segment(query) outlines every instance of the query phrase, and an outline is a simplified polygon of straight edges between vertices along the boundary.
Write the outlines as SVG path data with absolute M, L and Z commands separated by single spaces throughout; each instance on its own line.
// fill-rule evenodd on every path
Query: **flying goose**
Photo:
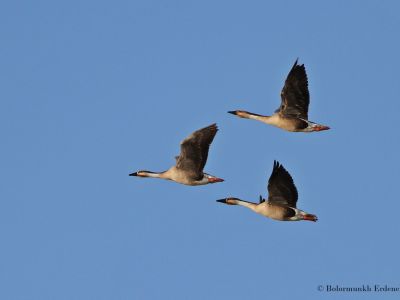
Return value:
M 327 126 L 318 124 L 308 120 L 308 110 L 310 99 L 308 87 L 308 81 L 304 65 L 298 65 L 298 58 L 295 62 L 286 79 L 285 84 L 281 92 L 281 105 L 272 116 L 265 116 L 241 110 L 231 111 L 227 112 L 242 118 L 254 119 L 277 127 L 292 132 L 307 132 L 327 130 L 331 128 Z
M 244 206 L 262 215 L 272 219 L 283 221 L 293 221 L 306 220 L 315 222 L 318 220 L 316 215 L 310 214 L 296 208 L 296 203 L 298 199 L 298 193 L 291 176 L 280 163 L 274 160 L 273 170 L 268 182 L 268 200 L 266 201 L 260 196 L 259 204 L 250 202 L 236 198 L 228 198 L 217 200 L 219 202 L 231 205 L 239 205 Z
M 175 157 L 176 161 L 176 165 L 163 172 L 154 172 L 142 170 L 129 174 L 129 176 L 148 177 L 165 179 L 170 180 L 187 185 L 202 185 L 225 181 L 222 179 L 203 172 L 203 169 L 206 163 L 208 155 L 209 147 L 213 140 L 218 129 L 215 123 L 209 126 L 201 129 L 194 132 L 181 142 L 180 146 L 181 150 L 180 155 Z

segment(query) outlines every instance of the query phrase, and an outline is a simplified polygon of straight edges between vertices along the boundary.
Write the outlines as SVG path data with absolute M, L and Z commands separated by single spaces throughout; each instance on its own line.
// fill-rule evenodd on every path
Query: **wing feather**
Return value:
M 308 81 L 306 72 L 304 64 L 298 66 L 298 60 L 296 60 L 286 79 L 285 84 L 281 92 L 281 105 L 277 111 L 286 116 L 295 117 L 299 117 L 303 119 L 308 120 L 308 110 L 310 99 L 308 87 Z
M 291 176 L 283 166 L 278 162 L 274 160 L 273 170 L 268 182 L 268 199 L 271 203 L 293 207 L 294 207 L 295 209 L 298 197 L 298 193 L 295 185 Z
M 203 170 L 207 160 L 208 156 L 209 148 L 218 130 L 216 123 L 206 127 L 198 130 L 194 132 L 186 138 L 181 142 L 181 150 L 180 154 L 177 158 L 176 168 L 178 168 L 192 173 L 194 177 L 201 178 L 203 175 Z

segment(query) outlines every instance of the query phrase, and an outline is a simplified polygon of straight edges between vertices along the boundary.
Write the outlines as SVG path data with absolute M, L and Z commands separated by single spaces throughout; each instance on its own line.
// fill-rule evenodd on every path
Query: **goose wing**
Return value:
M 271 203 L 281 205 L 292 207 L 296 208 L 296 203 L 298 199 L 298 193 L 295 185 L 291 176 L 283 166 L 278 162 L 274 160 L 273 170 L 268 182 L 268 199 Z
M 278 112 L 286 116 L 293 117 L 299 117 L 308 120 L 308 110 L 310 99 L 308 87 L 308 82 L 307 75 L 305 69 L 304 64 L 298 66 L 298 60 L 296 60 L 286 79 L 285 84 L 281 92 L 281 104 L 279 108 L 276 112 Z
M 176 160 L 176 167 L 179 169 L 184 170 L 192 174 L 193 177 L 198 179 L 202 178 L 203 174 L 203 169 L 206 163 L 208 155 L 209 148 L 218 130 L 216 123 L 211 125 L 206 127 L 198 130 L 194 132 L 181 142 L 181 151 L 179 155 Z

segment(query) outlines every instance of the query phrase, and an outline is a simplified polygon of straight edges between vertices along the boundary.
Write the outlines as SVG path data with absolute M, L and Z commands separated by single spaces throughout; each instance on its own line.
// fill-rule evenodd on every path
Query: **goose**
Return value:
M 175 181 L 175 182 L 190 186 L 203 185 L 211 183 L 223 182 L 224 180 L 215 176 L 203 172 L 203 169 L 206 163 L 208 155 L 209 147 L 213 140 L 218 130 L 216 123 L 209 126 L 198 130 L 194 132 L 182 141 L 180 146 L 181 150 L 180 155 L 175 157 L 176 161 L 176 165 L 163 172 L 154 172 L 142 170 L 129 174 L 130 176 L 158 178 Z
M 215 201 L 231 205 L 240 205 L 248 208 L 261 215 L 275 220 L 286 221 L 297 221 L 304 220 L 316 222 L 318 220 L 317 216 L 303 211 L 297 208 L 296 205 L 298 198 L 298 193 L 291 176 L 285 168 L 278 162 L 274 160 L 273 170 L 268 182 L 268 200 L 266 201 L 260 196 L 258 204 L 232 197 L 218 200 Z
M 227 112 L 242 118 L 252 119 L 260 121 L 264 123 L 272 125 L 290 132 L 306 132 L 321 131 L 331 129 L 327 126 L 315 123 L 308 120 L 308 110 L 310 99 L 308 87 L 308 80 L 304 64 L 298 66 L 298 58 L 294 64 L 287 77 L 283 88 L 281 92 L 281 102 L 280 106 L 272 116 L 265 116 L 241 110 L 231 111 Z

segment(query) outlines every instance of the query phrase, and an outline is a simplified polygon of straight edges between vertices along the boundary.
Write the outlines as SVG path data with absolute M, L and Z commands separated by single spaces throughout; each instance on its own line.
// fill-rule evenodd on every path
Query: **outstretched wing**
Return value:
M 296 203 L 298 198 L 298 193 L 295 185 L 291 176 L 283 166 L 278 162 L 274 160 L 273 170 L 268 182 L 268 200 L 272 203 L 292 207 L 296 207 Z
M 305 69 L 304 64 L 300 65 L 297 64 L 298 60 L 296 60 L 286 79 L 285 84 L 281 92 L 281 105 L 277 111 L 286 116 L 299 117 L 308 120 L 308 110 L 310 99 L 308 87 L 308 82 L 307 75 Z
M 206 163 L 208 155 L 209 148 L 218 130 L 216 123 L 209 126 L 196 131 L 189 136 L 181 142 L 181 150 L 180 154 L 177 158 L 176 167 L 185 171 L 193 173 L 194 177 L 201 178 L 203 175 L 203 169 Z

